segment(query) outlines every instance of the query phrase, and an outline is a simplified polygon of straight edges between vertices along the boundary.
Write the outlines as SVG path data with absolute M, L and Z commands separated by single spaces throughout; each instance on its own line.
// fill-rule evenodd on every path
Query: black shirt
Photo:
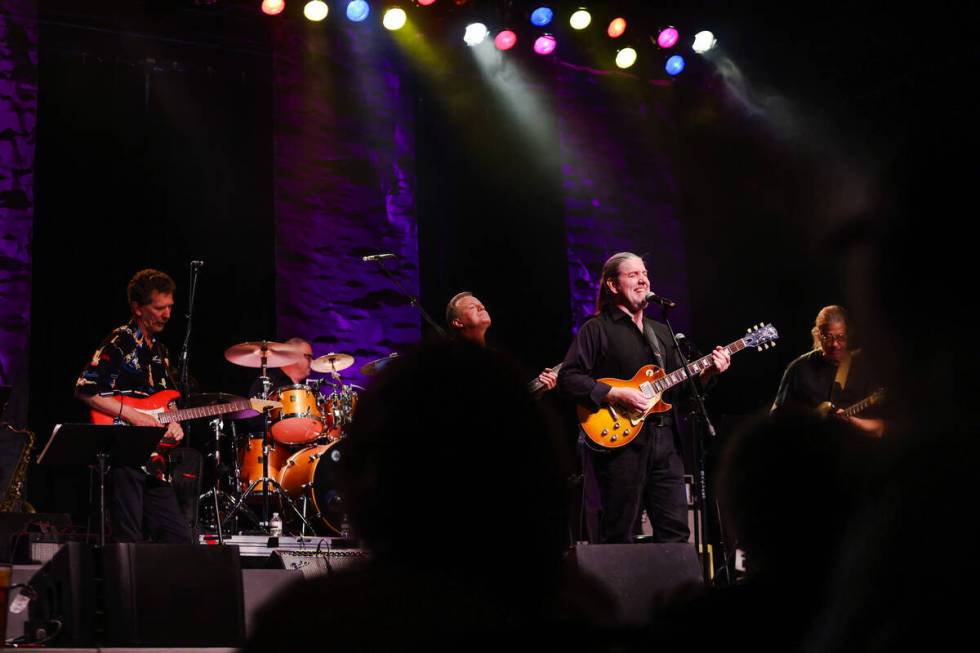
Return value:
M 558 380 L 560 391 L 575 401 L 592 409 L 598 409 L 611 387 L 595 379 L 606 377 L 630 380 L 643 365 L 654 364 L 670 372 L 682 366 L 682 362 L 672 345 L 666 325 L 644 317 L 644 333 L 640 331 L 629 314 L 615 306 L 610 306 L 583 324 L 566 355 Z
M 846 408 L 874 393 L 879 387 L 877 380 L 871 369 L 867 358 L 858 351 L 852 352 L 852 361 L 845 387 L 838 398 L 831 397 L 834 381 L 838 367 L 825 359 L 820 350 L 814 350 L 792 361 L 784 373 L 773 407 L 774 413 L 784 410 L 811 411 L 824 401 L 831 401 L 841 408 Z M 872 407 L 861 413 L 862 418 L 876 416 Z

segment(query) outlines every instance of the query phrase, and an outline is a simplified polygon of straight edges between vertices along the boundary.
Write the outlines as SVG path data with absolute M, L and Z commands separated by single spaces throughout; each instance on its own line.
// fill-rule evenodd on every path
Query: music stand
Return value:
M 57 424 L 44 449 L 38 457 L 37 463 L 51 465 L 77 465 L 82 464 L 95 465 L 99 473 L 100 530 L 99 545 L 105 546 L 106 526 L 105 476 L 110 464 L 140 468 L 145 465 L 166 431 L 166 427 L 146 427 L 125 425 Z

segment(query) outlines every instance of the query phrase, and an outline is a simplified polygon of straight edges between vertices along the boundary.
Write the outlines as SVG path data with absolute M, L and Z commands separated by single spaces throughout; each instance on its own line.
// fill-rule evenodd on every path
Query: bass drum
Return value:
M 306 513 L 311 523 L 326 534 L 333 535 L 341 535 L 345 516 L 345 509 L 338 484 L 339 467 L 346 449 L 346 440 L 342 439 L 323 445 L 311 446 L 301 450 L 292 455 L 281 469 L 279 481 L 284 490 L 296 501 L 307 500 L 307 508 Z

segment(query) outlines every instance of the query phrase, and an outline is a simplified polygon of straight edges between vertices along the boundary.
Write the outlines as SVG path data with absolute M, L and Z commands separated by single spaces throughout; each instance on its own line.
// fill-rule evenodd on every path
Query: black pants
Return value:
M 646 510 L 652 525 L 654 542 L 687 542 L 689 537 L 687 498 L 683 478 L 683 462 L 675 446 L 673 429 L 668 426 L 656 426 L 648 424 L 637 438 L 625 447 L 591 455 L 601 506 L 599 537 L 600 543 L 627 543 L 633 541 L 641 510 Z
M 173 487 L 154 478 L 137 469 L 125 467 L 113 468 L 111 473 L 112 489 L 110 506 L 113 542 L 141 542 L 148 539 L 160 543 L 193 543 L 193 538 L 189 524 L 179 508 Z

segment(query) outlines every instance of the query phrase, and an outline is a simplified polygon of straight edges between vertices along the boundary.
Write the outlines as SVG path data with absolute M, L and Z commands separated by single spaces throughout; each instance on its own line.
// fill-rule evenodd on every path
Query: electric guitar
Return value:
M 817 414 L 821 417 L 825 418 L 831 415 L 842 418 L 846 418 L 857 414 L 868 408 L 881 402 L 886 396 L 886 388 L 879 388 L 870 395 L 852 405 L 840 413 L 835 413 L 837 407 L 831 402 L 827 401 L 820 404 L 816 409 Z
M 171 406 L 181 395 L 175 390 L 161 390 L 147 397 L 137 397 L 125 395 L 118 395 L 107 397 L 121 403 L 120 412 L 123 406 L 129 406 L 145 414 L 154 416 L 161 425 L 205 417 L 214 417 L 225 414 L 251 409 L 260 412 L 267 408 L 281 408 L 280 402 L 257 399 L 239 400 L 223 404 L 210 405 L 184 409 L 170 410 Z M 166 466 L 165 452 L 178 444 L 165 436 L 152 453 L 149 462 L 143 467 L 146 473 L 166 482 L 170 481 Z M 93 424 L 109 425 L 124 423 L 117 414 L 115 416 L 92 409 L 89 413 Z
M 647 408 L 639 412 L 607 404 L 594 411 L 582 405 L 578 405 L 578 418 L 581 427 L 592 442 L 604 448 L 617 448 L 629 444 L 640 432 L 648 415 L 666 413 L 673 406 L 663 401 L 662 396 L 666 391 L 687 379 L 687 373 L 683 367 L 668 374 L 653 364 L 641 367 L 632 379 L 601 378 L 597 380 L 611 386 L 633 388 L 643 393 L 649 399 Z M 774 342 L 779 336 L 777 330 L 770 324 L 766 325 L 760 324 L 748 330 L 746 336 L 726 346 L 726 350 L 733 355 L 747 348 L 754 347 L 760 351 L 775 346 Z M 694 374 L 699 374 L 713 365 L 711 356 L 707 355 L 688 364 Z

